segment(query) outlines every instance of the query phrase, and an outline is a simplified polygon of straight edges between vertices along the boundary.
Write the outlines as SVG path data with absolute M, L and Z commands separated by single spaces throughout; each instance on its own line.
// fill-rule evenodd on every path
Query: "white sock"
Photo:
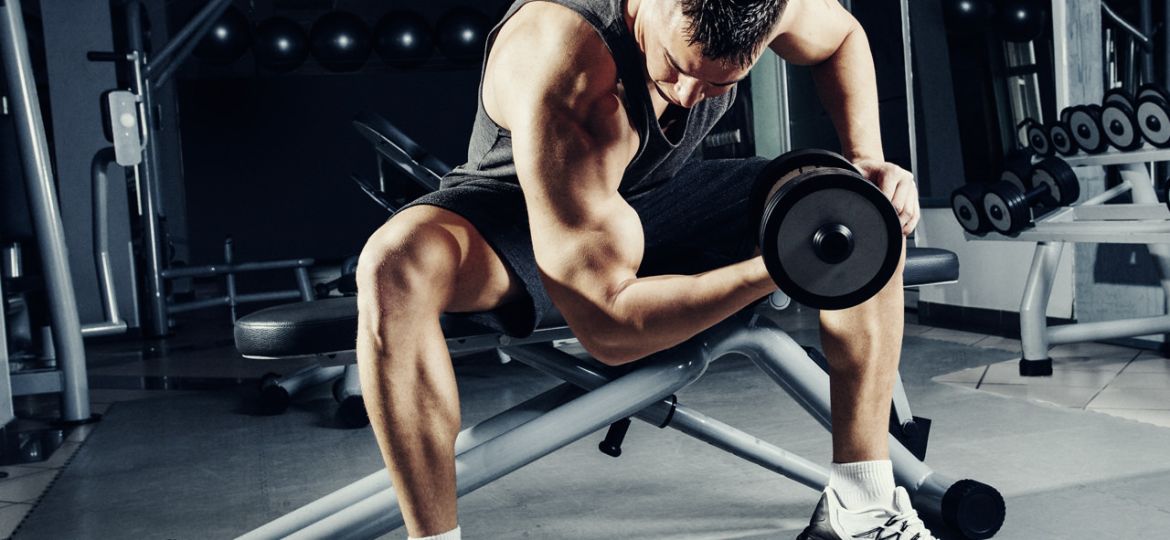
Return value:
M 848 509 L 862 509 L 876 506 L 889 507 L 893 503 L 895 487 L 891 460 L 886 460 L 845 463 L 832 463 L 828 485 L 837 493 L 843 505 Z
M 461 540 L 461 528 L 457 525 L 456 528 L 441 534 L 418 538 L 408 536 L 408 540 Z

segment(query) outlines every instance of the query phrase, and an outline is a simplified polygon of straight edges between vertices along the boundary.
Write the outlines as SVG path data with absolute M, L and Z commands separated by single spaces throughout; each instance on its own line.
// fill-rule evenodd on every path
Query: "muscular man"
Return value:
M 775 287 L 753 245 L 746 212 L 749 187 L 766 160 L 690 161 L 700 141 L 733 101 L 736 86 L 767 47 L 792 63 L 811 65 L 821 99 L 830 112 L 845 155 L 892 200 L 908 235 L 918 220 L 917 188 L 908 172 L 884 161 L 879 133 L 875 80 L 868 40 L 855 19 L 834 0 L 519 0 L 489 38 L 468 162 L 444 178 L 441 190 L 418 199 L 371 235 L 358 265 L 359 311 L 358 358 L 368 413 L 412 538 L 458 538 L 454 443 L 461 424 L 455 375 L 438 321 L 442 312 L 476 312 L 480 323 L 515 336 L 527 335 L 549 315 L 558 311 L 593 357 L 611 366 L 628 363 L 685 341 L 771 292 Z M 895 489 L 887 444 L 889 410 L 901 344 L 904 308 L 900 268 L 885 290 L 858 308 L 820 313 L 822 345 L 830 362 L 834 462 L 829 483 L 802 539 L 884 538 L 897 530 L 905 540 L 930 538 L 901 487 Z

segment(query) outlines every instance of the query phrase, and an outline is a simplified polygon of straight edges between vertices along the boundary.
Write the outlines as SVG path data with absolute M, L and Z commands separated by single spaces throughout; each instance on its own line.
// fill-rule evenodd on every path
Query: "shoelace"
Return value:
M 936 540 L 932 535 L 918 516 L 917 511 L 912 509 L 893 516 L 886 522 L 875 540 Z

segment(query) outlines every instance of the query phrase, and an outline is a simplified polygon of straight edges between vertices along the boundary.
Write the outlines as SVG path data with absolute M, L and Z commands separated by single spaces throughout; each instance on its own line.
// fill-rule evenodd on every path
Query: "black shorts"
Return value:
M 748 199 L 752 184 L 768 160 L 761 157 L 729 160 L 691 161 L 674 178 L 657 188 L 626 199 L 642 219 L 646 251 L 638 275 L 695 274 L 749 259 L 756 247 L 755 235 L 749 233 Z M 491 179 L 474 179 L 420 197 L 406 206 L 432 205 L 457 213 L 473 224 L 504 262 L 522 282 L 527 295 L 493 310 L 472 315 L 472 321 L 515 337 L 525 337 L 542 324 L 552 322 L 556 312 L 537 271 L 528 224 L 525 202 L 518 184 Z

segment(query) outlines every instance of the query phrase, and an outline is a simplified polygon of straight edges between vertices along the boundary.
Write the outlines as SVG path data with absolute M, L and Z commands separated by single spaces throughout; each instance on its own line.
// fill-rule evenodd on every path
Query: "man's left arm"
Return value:
M 790 63 L 811 66 L 814 81 L 822 104 L 829 113 L 839 138 L 844 155 L 884 192 L 898 211 L 904 234 L 909 234 L 917 224 L 919 216 L 918 191 L 911 173 L 894 164 L 885 161 L 881 140 L 876 79 L 871 51 L 866 34 L 856 19 L 835 0 L 790 0 L 778 26 L 778 35 L 770 45 L 771 49 Z

